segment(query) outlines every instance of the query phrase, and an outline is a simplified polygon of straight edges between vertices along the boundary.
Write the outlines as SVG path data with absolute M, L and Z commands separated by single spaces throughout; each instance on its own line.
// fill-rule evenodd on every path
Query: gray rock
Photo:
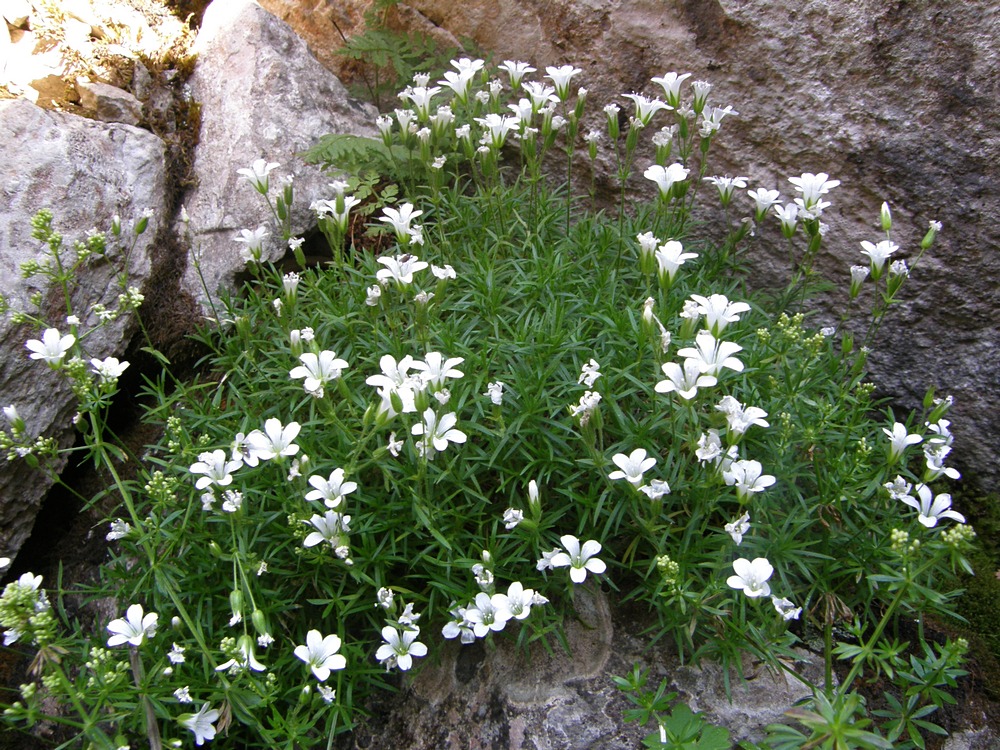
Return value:
M 631 706 L 611 678 L 628 674 L 636 663 L 649 672 L 647 689 L 654 691 L 663 679 L 694 712 L 703 712 L 707 722 L 730 729 L 733 740 L 762 740 L 767 725 L 778 721 L 794 701 L 809 694 L 809 690 L 792 678 L 776 676 L 749 661 L 743 666 L 748 679 L 744 686 L 736 674 L 731 675 L 732 700 L 728 699 L 722 669 L 715 665 L 681 666 L 674 651 L 663 643 L 651 648 L 648 638 L 639 635 L 652 623 L 649 612 L 613 612 L 606 595 L 586 585 L 575 588 L 576 618 L 565 621 L 566 638 L 573 652 L 568 653 L 554 641 L 548 651 L 537 644 L 520 649 L 507 634 L 465 646 L 456 644 L 445 649 L 438 663 L 423 663 L 402 699 L 394 698 L 387 707 L 376 707 L 377 722 L 371 726 L 362 725 L 353 737 L 354 746 L 377 750 L 404 747 L 409 750 L 454 747 L 548 750 L 637 748 L 655 726 L 642 727 L 624 722 L 624 711 Z M 797 668 L 812 681 L 822 680 L 822 660 L 803 651 Z
M 43 260 L 42 247 L 31 237 L 30 219 L 41 208 L 51 209 L 67 250 L 93 227 L 108 228 L 114 215 L 137 218 L 147 207 L 155 213 L 127 259 L 130 285 L 141 287 L 151 268 L 151 254 L 166 211 L 163 142 L 148 132 L 124 125 L 105 124 L 73 115 L 44 110 L 24 100 L 0 101 L 0 140 L 6 147 L 0 170 L 0 286 L 14 310 L 34 311 L 27 298 L 35 291 L 43 292 L 43 304 L 38 313 L 47 325 L 68 333 L 65 305 L 58 291 L 40 287 L 41 277 L 23 280 L 19 266 L 29 259 Z M 40 362 L 29 360 L 24 342 L 38 333 L 29 325 L 13 325 L 8 317 L 0 320 L 0 405 L 15 404 L 31 435 L 54 436 L 62 447 L 72 443 L 75 400 L 64 380 Z M 40 501 L 53 482 L 50 477 L 18 460 L 0 464 L 0 553 L 13 558 L 31 530 Z M 74 312 L 81 318 L 84 332 L 98 322 L 91 310 L 96 302 L 115 309 L 120 290 L 115 282 L 127 261 L 117 250 L 105 260 L 96 260 L 83 267 L 72 295 Z M 123 317 L 86 338 L 87 356 L 102 358 L 121 354 L 134 320 Z
M 136 97 L 121 89 L 107 84 L 80 80 L 75 85 L 80 98 L 80 105 L 86 109 L 94 111 L 97 119 L 106 122 L 115 122 L 131 125 L 137 125 L 142 119 L 142 104 Z
M 374 135 L 374 109 L 351 100 L 342 84 L 316 61 L 290 27 L 250 1 L 214 2 L 206 11 L 196 45 L 198 61 L 190 83 L 192 96 L 201 106 L 201 134 L 194 161 L 196 184 L 183 199 L 191 219 L 193 246 L 183 287 L 204 303 L 207 295 L 193 263 L 196 254 L 207 291 L 214 295 L 219 287 L 233 288 L 235 275 L 244 268 L 239 244 L 233 241 L 240 231 L 270 223 L 270 214 L 261 196 L 236 172 L 260 158 L 281 164 L 281 169 L 271 175 L 273 191 L 277 175 L 294 175 L 295 199 L 292 216 L 293 232 L 301 233 L 316 226 L 308 205 L 315 199 L 329 197 L 330 176 L 302 162 L 297 153 L 312 146 L 319 137 L 330 132 Z M 265 252 L 269 260 L 280 259 L 288 249 L 274 231 Z

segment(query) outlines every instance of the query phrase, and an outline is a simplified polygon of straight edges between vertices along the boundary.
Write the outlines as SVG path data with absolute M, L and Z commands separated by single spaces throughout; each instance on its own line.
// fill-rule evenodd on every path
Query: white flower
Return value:
M 736 487 L 738 498 L 743 499 L 749 495 L 761 492 L 775 483 L 775 476 L 762 474 L 762 464 L 755 460 L 739 460 L 733 462 L 729 468 L 723 472 L 723 478 L 727 485 Z
M 423 412 L 423 421 L 413 425 L 410 432 L 416 436 L 422 436 L 421 447 L 428 459 L 432 459 L 435 451 L 445 451 L 449 443 L 465 444 L 467 437 L 465 433 L 455 428 L 457 417 L 454 412 L 447 413 L 439 419 L 433 409 L 429 408 Z
M 486 636 L 490 631 L 499 632 L 503 629 L 512 616 L 507 595 L 497 593 L 492 595 L 485 592 L 481 592 L 475 596 L 475 604 L 466 610 L 465 617 L 472 625 L 475 636 L 481 638 Z
M 656 183 L 660 194 L 661 198 L 666 199 L 670 197 L 674 185 L 686 179 L 690 171 L 678 163 L 674 163 L 666 167 L 656 164 L 651 165 L 644 171 L 644 177 Z
M 665 393 L 676 392 L 683 400 L 692 400 L 697 394 L 698 388 L 706 388 L 716 385 L 717 379 L 714 375 L 702 374 L 699 362 L 693 359 L 685 359 L 683 367 L 674 362 L 664 363 L 661 367 L 667 379 L 659 382 L 655 385 L 654 390 L 659 393 Z
M 696 456 L 701 463 L 716 459 L 722 454 L 722 443 L 717 429 L 710 429 L 700 436 L 697 443 L 698 447 L 695 452 Z
M 876 276 L 881 274 L 883 268 L 886 260 L 895 252 L 899 249 L 896 244 L 888 240 L 882 240 L 877 243 L 873 243 L 866 241 L 861 241 L 862 250 L 861 252 L 869 257 L 872 268 Z
M 748 512 L 729 523 L 726 524 L 724 528 L 726 533 L 730 535 L 737 546 L 741 544 L 743 537 L 750 529 L 750 520 Z
M 367 288 L 365 304 L 373 307 L 378 305 L 381 295 L 381 287 L 378 285 L 373 285 Z
M 729 434 L 737 436 L 743 435 L 749 427 L 755 425 L 768 428 L 769 424 L 764 418 L 768 416 L 767 412 L 757 407 L 746 407 L 734 398 L 727 395 L 722 398 L 716 408 L 716 409 L 726 415 Z
M 546 67 L 546 78 L 552 81 L 555 88 L 556 94 L 560 100 L 565 100 L 568 95 L 571 77 L 583 71 L 570 65 L 563 65 L 559 67 Z
M 953 479 L 959 479 L 961 475 L 955 468 L 944 466 L 944 461 L 951 451 L 951 447 L 945 443 L 928 440 L 924 445 L 926 468 L 924 477 L 925 481 L 932 481 L 943 475 Z
M 281 456 L 292 456 L 298 452 L 299 446 L 293 442 L 299 433 L 301 428 L 297 422 L 290 422 L 287 426 L 283 426 L 278 418 L 269 418 L 265 423 L 264 432 L 256 430 L 247 435 L 245 441 L 248 453 L 244 460 L 249 466 L 256 466 L 260 460 L 269 460 Z
M 789 238 L 793 234 L 798 222 L 798 206 L 793 203 L 785 205 L 773 205 L 773 211 L 781 224 L 783 233 Z
M 390 589 L 386 587 L 382 587 L 377 591 L 376 596 L 377 605 L 387 610 L 392 607 L 394 596 L 394 592 Z
M 640 233 L 636 238 L 640 247 L 640 255 L 645 256 L 652 257 L 661 241 L 650 232 Z M 650 303 L 653 298 L 649 298 Z
M 518 117 L 491 113 L 482 118 L 475 118 L 476 122 L 484 128 L 483 139 L 484 144 L 498 150 L 502 147 L 509 133 L 518 129 L 520 121 Z
M 144 615 L 143 608 L 140 604 L 133 604 L 127 609 L 125 617 L 113 621 L 107 625 L 107 630 L 112 634 L 107 643 L 110 648 L 127 643 L 133 646 L 140 646 L 144 639 L 152 637 L 155 633 L 158 617 L 156 613 L 151 612 Z
M 713 176 L 702 178 L 706 181 L 708 181 L 715 185 L 720 195 L 720 199 L 724 207 L 729 205 L 736 188 L 746 188 L 746 177 L 731 177 L 727 176 Z
M 689 78 L 692 74 L 688 73 L 678 75 L 676 72 L 669 72 L 661 77 L 655 77 L 651 79 L 652 82 L 661 85 L 665 93 L 665 97 L 669 106 L 676 109 L 679 105 L 680 101 L 679 96 L 679 90 L 682 83 L 685 79 Z
M 411 223 L 416 217 L 420 216 L 423 212 L 419 210 L 414 210 L 413 204 L 407 202 L 400 205 L 398 209 L 387 206 L 383 208 L 383 215 L 379 220 L 391 225 L 398 238 L 402 241 L 408 242 Z
M 455 270 L 452 266 L 447 264 L 442 267 L 437 266 L 432 264 L 430 267 L 433 275 L 440 280 L 456 279 L 457 275 Z
M 902 477 L 898 475 L 894 481 L 888 482 L 883 485 L 892 499 L 905 501 L 905 498 L 910 498 L 910 493 L 913 486 Z
M 773 606 L 778 613 L 786 621 L 793 619 L 799 619 L 802 609 L 801 607 L 795 607 L 794 603 L 786 598 L 779 598 L 773 595 L 771 598 Z
M 346 667 L 346 660 L 344 656 L 338 653 L 342 644 L 341 639 L 336 635 L 322 636 L 319 630 L 311 630 L 307 633 L 306 644 L 295 646 L 294 655 L 305 663 L 320 682 L 325 682 L 329 677 L 332 670 L 339 670 Z
M 702 121 L 700 127 L 700 135 L 704 138 L 710 137 L 720 129 L 722 120 L 729 115 L 737 116 L 739 113 L 735 111 L 732 107 L 727 105 L 725 108 L 714 107 L 704 109 L 702 113 Z
M 827 173 L 803 173 L 799 178 L 794 177 L 788 178 L 801 195 L 801 199 L 796 199 L 796 203 L 805 210 L 811 212 L 821 207 L 821 197 L 840 184 L 840 180 L 829 180 Z
M 386 665 L 387 671 L 396 665 L 402 671 L 408 671 L 412 666 L 412 657 L 424 657 L 427 653 L 427 646 L 415 640 L 419 635 L 419 627 L 415 627 L 402 631 L 387 625 L 381 631 L 385 643 L 378 648 L 376 656 L 380 663 Z
M 652 457 L 647 457 L 647 451 L 642 448 L 637 448 L 628 455 L 620 453 L 613 456 L 612 461 L 619 469 L 608 474 L 610 480 L 625 479 L 635 487 L 639 487 L 642 483 L 644 473 L 655 465 L 656 459 Z
M 537 112 L 544 108 L 547 104 L 553 104 L 559 101 L 559 97 L 555 95 L 555 89 L 537 81 L 528 81 L 524 86 L 524 91 L 531 100 L 531 106 Z
M 650 99 L 644 96 L 635 93 L 631 94 L 623 94 L 623 97 L 631 99 L 635 105 L 636 110 L 635 117 L 643 126 L 648 126 L 653 117 L 658 111 L 670 109 L 668 105 L 658 99 Z
M 418 119 L 425 120 L 429 115 L 430 105 L 432 97 L 441 91 L 441 87 L 414 86 L 416 87 L 408 87 L 400 96 L 409 100 L 414 106 L 417 112 Z
M 494 405 L 498 406 L 502 405 L 504 385 L 501 381 L 497 381 L 488 383 L 487 390 L 483 395 L 489 397 Z
M 237 174 L 245 177 L 256 190 L 262 194 L 266 194 L 268 190 L 269 179 L 268 175 L 274 169 L 280 167 L 279 163 L 268 162 L 262 158 L 254 161 L 252 165 L 248 168 L 242 168 L 237 170 Z
M 247 669 L 260 672 L 266 669 L 265 665 L 259 662 L 255 656 L 253 644 L 253 640 L 248 636 L 244 635 L 238 639 L 237 654 L 230 660 L 216 667 L 215 671 L 220 672 L 226 671 L 235 672 Z M 238 615 L 233 618 L 236 622 L 230 624 L 237 624 L 241 619 Z
M 307 548 L 315 546 L 325 541 L 335 548 L 341 544 L 343 535 L 349 533 L 349 524 L 352 517 L 329 509 L 322 517 L 315 513 L 307 522 L 317 530 L 311 532 L 304 538 L 303 545 Z
M 49 328 L 43 332 L 41 340 L 33 339 L 26 341 L 25 347 L 31 351 L 30 358 L 35 360 L 42 359 L 51 367 L 58 367 L 67 353 L 75 343 L 76 337 L 71 334 L 61 335 L 57 328 Z
M 639 487 L 639 491 L 645 494 L 652 500 L 657 500 L 663 496 L 671 492 L 669 485 L 664 480 L 654 479 L 647 485 Z
M 536 563 L 536 570 L 541 571 L 554 568 L 552 561 L 558 555 L 563 552 L 561 548 L 557 547 L 547 552 L 543 552 L 541 558 Z
M 112 541 L 124 538 L 131 530 L 131 526 L 125 521 L 121 519 L 116 519 L 110 523 L 110 530 L 106 537 L 106 541 Z
M 677 351 L 678 356 L 685 357 L 685 368 L 688 361 L 694 361 L 702 373 L 713 376 L 717 376 L 722 368 L 727 368 L 739 372 L 744 369 L 743 363 L 733 355 L 741 351 L 743 347 L 735 343 L 717 340 L 710 330 L 700 330 L 696 336 L 695 347 L 686 347 Z
M 401 450 L 402 450 L 404 443 L 402 440 L 397 440 L 395 432 L 391 432 L 388 440 L 387 449 L 393 457 L 398 457 Z
M 209 708 L 207 701 L 196 714 L 189 713 L 180 715 L 177 720 L 180 724 L 194 733 L 196 745 L 200 746 L 204 744 L 205 740 L 213 740 L 216 734 L 216 730 L 213 723 L 219 719 L 219 711 Z
M 511 508 L 507 508 L 504 512 L 502 520 L 506 530 L 512 530 L 523 521 L 524 515 L 522 510 Z
M 750 305 L 744 302 L 732 302 L 723 294 L 714 294 L 708 297 L 692 293 L 691 298 L 697 305 L 698 314 L 705 316 L 706 328 L 716 336 L 720 334 L 728 324 L 738 321 L 742 313 L 750 311 Z
M 553 568 L 570 566 L 570 579 L 577 584 L 584 582 L 588 571 L 596 575 L 604 573 L 607 565 L 601 560 L 595 557 L 602 549 L 602 545 L 595 540 L 588 540 L 581 545 L 577 537 L 570 535 L 564 535 L 559 538 L 565 551 L 560 551 L 551 558 L 550 563 Z
M 109 357 L 103 360 L 93 358 L 90 361 L 95 373 L 99 376 L 101 380 L 106 382 L 118 379 L 129 366 L 130 362 L 120 362 L 116 357 Z
M 464 607 L 457 607 L 450 611 L 454 619 L 446 624 L 442 629 L 442 635 L 447 639 L 453 639 L 459 636 L 463 644 L 470 644 L 474 642 L 476 637 L 473 628 L 473 623 L 466 617 L 468 610 Z
M 477 563 L 472 566 L 472 572 L 478 586 L 485 591 L 491 588 L 494 583 L 494 576 L 491 570 L 487 568 L 481 563 Z
M 263 252 L 263 244 L 265 239 L 270 233 L 264 225 L 260 225 L 254 230 L 242 229 L 239 237 L 234 238 L 234 241 L 243 243 L 245 246 L 241 254 L 244 261 L 258 261 L 262 258 Z
M 527 618 L 530 614 L 530 609 L 535 602 L 535 591 L 531 589 L 525 589 L 520 582 L 516 581 L 509 585 L 506 596 L 507 602 L 507 608 L 514 619 L 522 620 Z
M 860 291 L 861 286 L 870 274 L 871 270 L 869 266 L 853 265 L 850 267 L 851 279 L 851 286 L 850 293 L 853 299 Z
M 735 574 L 727 579 L 727 585 L 735 589 L 742 589 L 747 596 L 752 598 L 770 596 L 770 587 L 767 581 L 773 573 L 773 566 L 764 558 L 757 557 L 752 562 L 744 558 L 737 559 L 733 564 Z
M 196 489 L 203 490 L 213 484 L 220 487 L 228 486 L 232 481 L 232 473 L 242 466 L 242 462 L 238 460 L 227 460 L 224 450 L 219 449 L 214 451 L 199 454 L 199 460 L 189 467 L 189 471 L 193 474 L 201 474 L 205 475 L 198 478 L 195 484 Z
M 243 500 L 243 496 L 241 492 L 237 491 L 228 490 L 223 493 L 223 503 L 221 507 L 224 512 L 233 513 L 239 511 L 242 506 Z
M 464 373 L 454 368 L 463 362 L 465 358 L 455 357 L 446 359 L 438 352 L 428 352 L 423 361 L 417 360 L 412 362 L 412 367 L 420 372 L 420 379 L 433 389 L 442 386 L 446 378 L 457 379 L 464 377 Z
M 304 388 L 305 392 L 321 398 L 324 392 L 324 384 L 341 376 L 342 370 L 349 366 L 345 360 L 338 358 L 334 351 L 324 350 L 317 354 L 310 352 L 303 353 L 298 357 L 302 364 L 290 370 L 289 375 L 292 379 L 304 378 Z
M 756 190 L 748 190 L 747 195 L 756 202 L 756 217 L 759 222 L 772 207 L 780 202 L 780 194 L 778 190 L 773 190 L 761 188 Z
M 883 431 L 889 439 L 889 463 L 895 463 L 900 458 L 905 451 L 906 447 L 912 445 L 922 442 L 922 436 L 916 433 L 908 434 L 905 424 L 895 422 L 891 430 L 883 427 Z
M 670 240 L 659 247 L 655 254 L 658 265 L 658 273 L 661 283 L 672 282 L 680 266 L 687 261 L 698 257 L 697 253 L 684 252 L 682 244 L 675 240 Z
M 179 703 L 192 703 L 193 699 L 190 694 L 190 690 L 188 686 L 184 686 L 173 691 L 173 694 Z
M 579 418 L 581 427 L 586 425 L 592 415 L 597 408 L 601 400 L 601 394 L 595 391 L 586 391 L 577 404 L 569 406 L 570 412 L 573 417 Z
M 578 379 L 578 383 L 584 384 L 586 388 L 592 388 L 597 379 L 601 377 L 600 366 L 596 360 L 591 358 L 589 362 L 584 364 L 581 369 L 581 373 Z
M 380 283 L 385 284 L 393 280 L 402 287 L 413 283 L 413 274 L 428 267 L 428 263 L 420 261 L 418 257 L 410 254 L 404 254 L 396 257 L 382 256 L 378 257 L 376 261 L 387 267 L 376 271 L 376 277 Z
M 341 505 L 345 495 L 349 494 L 357 489 L 357 485 L 354 481 L 344 482 L 345 474 L 343 468 L 337 468 L 330 475 L 328 480 L 319 475 L 309 476 L 308 484 L 314 488 L 305 495 L 305 499 L 309 501 L 322 500 L 328 508 L 335 509 Z
M 514 89 L 518 88 L 524 75 L 537 71 L 526 62 L 506 60 L 497 68 L 506 72 L 509 77 L 511 87 Z
M 171 649 L 167 655 L 168 660 L 173 664 L 185 663 L 186 659 L 184 653 L 185 649 L 174 642 Z
M 930 488 L 924 484 L 920 484 L 915 487 L 920 500 L 918 500 L 908 495 L 899 498 L 906 504 L 918 510 L 918 521 L 927 528 L 933 528 L 941 518 L 948 518 L 961 523 L 965 523 L 964 516 L 951 509 L 951 495 L 946 493 L 940 494 L 935 496 Z
M 932 434 L 927 437 L 928 442 L 951 446 L 953 441 L 953 436 L 949 429 L 950 421 L 946 419 L 940 419 L 935 423 L 925 423 L 925 425 Z

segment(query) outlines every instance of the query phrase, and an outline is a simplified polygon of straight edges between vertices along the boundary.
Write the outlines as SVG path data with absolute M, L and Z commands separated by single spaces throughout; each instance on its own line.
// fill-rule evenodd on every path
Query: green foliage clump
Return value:
M 49 328 L 27 348 L 77 385 L 89 455 L 106 471 L 122 504 L 107 533 L 113 551 L 94 596 L 112 596 L 124 614 L 93 635 L 64 622 L 25 642 L 45 650 L 41 682 L 27 688 L 6 716 L 31 724 L 42 716 L 40 693 L 78 715 L 61 720 L 99 747 L 212 740 L 240 747 L 328 746 L 351 725 L 374 691 L 392 688 L 449 639 L 465 644 L 507 632 L 526 648 L 553 646 L 580 585 L 646 603 L 656 619 L 654 638 L 671 638 L 683 658 L 714 658 L 738 676 L 747 655 L 808 683 L 814 698 L 789 715 L 807 728 L 775 727 L 774 748 L 842 741 L 879 748 L 905 734 L 916 746 L 960 673 L 964 643 L 902 645 L 887 638 L 898 618 L 950 611 L 973 533 L 941 491 L 951 436 L 944 400 L 902 421 L 880 415 L 845 313 L 840 329 L 816 330 L 791 306 L 811 284 L 809 263 L 824 242 L 819 217 L 836 182 L 812 173 L 791 180 L 799 195 L 780 222 L 796 264 L 788 291 L 768 298 L 747 289 L 743 259 L 767 233 L 768 190 L 754 197 L 757 232 L 730 214 L 739 178 L 711 177 L 722 199 L 723 242 L 700 240 L 691 216 L 726 109 L 708 105 L 705 84 L 697 84 L 689 107 L 674 99 L 644 175 L 658 184 L 657 198 L 612 216 L 586 209 L 572 191 L 572 160 L 587 98 L 568 93 L 575 68 L 548 69 L 554 87 L 517 82 L 512 89 L 536 95 L 514 117 L 481 60 L 453 64 L 448 104 L 430 108 L 436 92 L 420 84 L 403 92 L 415 109 L 379 119 L 382 142 L 327 138 L 310 157 L 356 171 L 313 206 L 333 260 L 305 268 L 302 238 L 291 235 L 292 184 L 267 177 L 280 166 L 262 159 L 240 172 L 270 205 L 275 225 L 303 268 L 289 273 L 261 260 L 268 227 L 240 232 L 253 280 L 239 295 L 211 299 L 217 318 L 197 336 L 210 353 L 196 383 L 171 383 L 169 371 L 148 383 L 149 419 L 166 427 L 163 436 L 133 460 L 137 476 L 123 479 L 102 413 L 126 364 L 86 360 L 84 337 Z M 643 723 L 658 723 L 648 746 L 723 748 L 729 736 L 659 690 L 649 696 L 639 671 L 623 682 Z M 885 267 L 892 227 L 885 207 L 867 284 L 875 300 L 869 337 L 903 285 L 905 266 Z M 638 135 L 658 111 L 636 94 L 637 117 L 626 134 L 610 106 L 604 115 L 623 189 L 646 146 Z M 802 624 L 817 629 L 824 638 L 825 680 L 814 685 L 794 669 Z M 870 673 L 888 676 L 890 713 L 868 715 L 854 684 Z M 1 614 L 15 631 L 39 600 L 17 591 Z M 377 257 L 361 250 L 359 223 L 388 249 Z M 552 161 L 566 167 L 567 184 L 552 188 L 543 177 Z M 83 671 L 52 655 L 71 654 L 94 666 Z M 60 257 L 47 222 L 38 238 Z M 833 661 L 843 660 L 848 675 L 835 686 Z M 584 138 L 594 159 L 599 131 Z M 835 624 L 851 636 L 835 643 Z

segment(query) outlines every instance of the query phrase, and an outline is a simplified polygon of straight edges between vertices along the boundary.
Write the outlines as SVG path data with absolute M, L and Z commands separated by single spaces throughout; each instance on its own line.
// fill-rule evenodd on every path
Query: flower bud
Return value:
M 853 265 L 850 270 L 851 274 L 850 299 L 854 299 L 859 295 L 864 282 L 870 274 L 870 266 Z
M 528 502 L 529 510 L 532 516 L 536 521 L 540 519 L 541 515 L 541 506 L 539 489 L 536 481 L 533 478 L 528 485 Z
M 3 412 L 9 423 L 12 431 L 15 435 L 24 431 L 26 426 L 24 421 L 19 415 L 15 406 L 14 405 L 3 407 Z
M 941 230 L 942 226 L 940 222 L 936 221 L 930 221 L 928 231 L 921 242 L 921 249 L 924 250 L 928 249 L 933 243 L 937 233 Z
M 259 609 L 255 609 L 251 616 L 251 620 L 256 632 L 262 635 L 268 633 L 266 618 L 264 612 Z
M 880 221 L 882 230 L 888 233 L 891 229 L 892 223 L 891 213 L 887 203 L 883 202 L 881 205 L 880 214 Z

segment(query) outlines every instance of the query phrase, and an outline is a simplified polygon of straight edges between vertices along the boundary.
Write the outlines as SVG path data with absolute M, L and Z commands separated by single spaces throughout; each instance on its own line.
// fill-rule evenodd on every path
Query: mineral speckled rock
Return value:
M 7 144 L 0 166 L 0 288 L 14 310 L 35 311 L 27 299 L 35 291 L 43 291 L 41 315 L 48 325 L 67 332 L 65 304 L 58 292 L 41 286 L 41 277 L 24 280 L 19 269 L 24 261 L 45 259 L 39 242 L 31 238 L 31 217 L 44 207 L 54 212 L 54 227 L 65 237 L 65 250 L 95 227 L 108 228 L 115 213 L 127 224 L 148 208 L 154 212 L 146 232 L 138 240 L 128 259 L 129 284 L 141 288 L 151 268 L 151 254 L 166 211 L 164 145 L 157 136 L 127 125 L 100 123 L 73 115 L 44 110 L 24 100 L 0 101 L 0 142 Z M 0 406 L 15 404 L 31 435 L 53 436 L 63 448 L 72 443 L 75 400 L 64 380 L 41 362 L 30 360 L 24 343 L 37 335 L 28 325 L 13 325 L 7 316 L 0 319 Z M 0 464 L 0 554 L 13 557 L 31 531 L 39 504 L 51 485 L 51 478 L 20 461 Z M 120 290 L 114 281 L 125 266 L 125 258 L 117 252 L 87 264 L 77 278 L 78 286 L 73 294 L 74 310 L 82 321 L 82 331 L 98 322 L 90 311 L 96 302 L 115 309 Z M 134 320 L 127 316 L 103 328 L 85 340 L 88 356 L 102 358 L 121 354 Z
M 183 282 L 184 288 L 204 303 L 206 296 L 202 281 L 213 296 L 219 287 L 233 288 L 235 275 L 245 268 L 235 238 L 241 229 L 254 229 L 261 224 L 271 225 L 271 216 L 264 201 L 237 172 L 259 158 L 282 165 L 271 177 L 294 175 L 295 196 L 292 218 L 293 231 L 300 232 L 316 227 L 309 205 L 313 200 L 330 197 L 330 175 L 303 163 L 298 153 L 314 145 L 320 136 L 333 132 L 374 135 L 375 109 L 352 100 L 343 85 L 310 54 L 305 44 L 290 27 L 251 1 L 214 2 L 206 11 L 196 45 L 198 60 L 190 82 L 192 97 L 200 104 L 201 134 L 194 161 L 195 185 L 184 197 L 193 233 L 192 251 L 200 262 L 202 279 L 197 274 L 192 257 Z M 288 249 L 273 230 L 265 251 L 267 260 L 280 259 Z

